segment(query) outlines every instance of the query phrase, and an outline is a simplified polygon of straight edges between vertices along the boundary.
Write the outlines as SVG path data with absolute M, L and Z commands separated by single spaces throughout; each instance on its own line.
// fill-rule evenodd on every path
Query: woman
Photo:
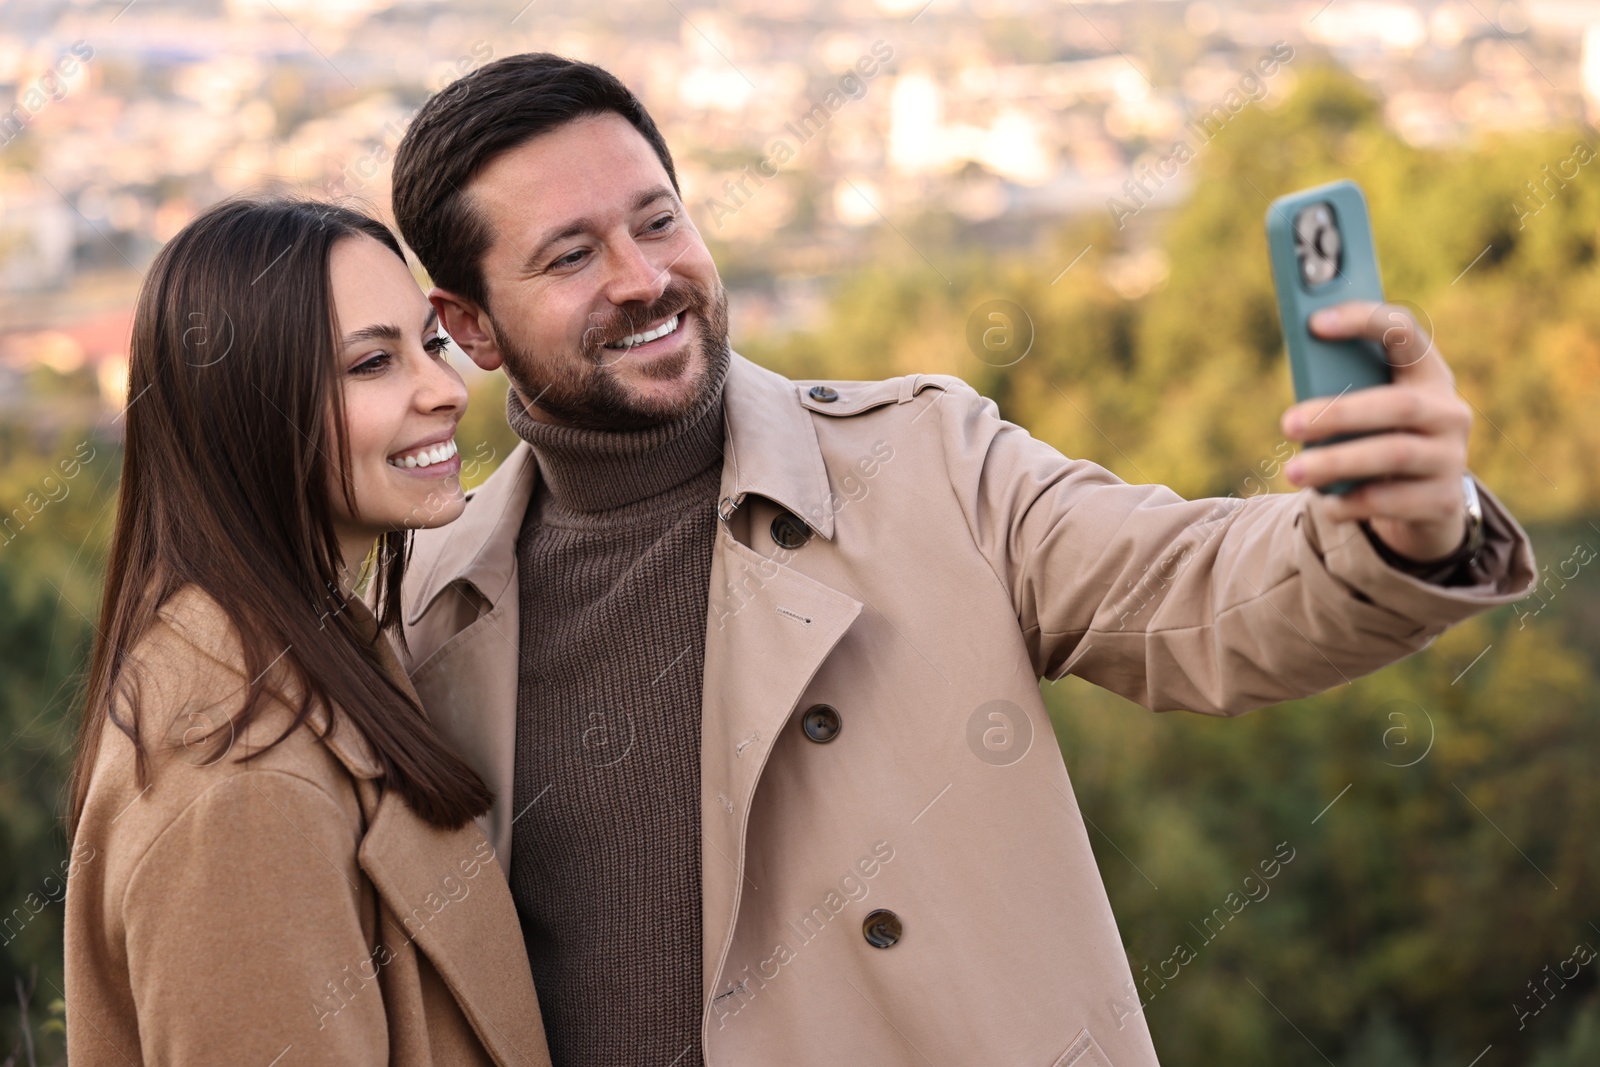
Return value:
M 65 932 L 69 1059 L 77 1067 L 99 1064 L 549 1064 L 516 912 L 493 852 L 474 822 L 492 800 L 482 780 L 434 736 L 389 643 L 398 626 L 407 529 L 452 521 L 464 507 L 453 435 L 467 400 L 463 382 L 442 356 L 447 342 L 387 228 L 351 210 L 302 200 L 228 201 L 195 219 L 159 253 L 140 294 L 132 341 L 121 494 L 70 799 L 72 854 Z M 358 579 L 370 576 L 373 610 L 356 595 Z

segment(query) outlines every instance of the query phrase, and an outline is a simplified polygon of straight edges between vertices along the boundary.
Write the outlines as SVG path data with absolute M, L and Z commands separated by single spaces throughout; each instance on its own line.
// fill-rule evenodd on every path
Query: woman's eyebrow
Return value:
M 372 324 L 345 335 L 343 345 L 347 347 L 374 340 L 381 340 L 398 343 L 401 338 L 401 330 L 393 324 Z M 425 332 L 436 324 L 438 316 L 437 309 L 430 306 L 429 311 L 422 325 L 422 331 Z
M 401 335 L 399 328 L 392 324 L 373 324 L 354 331 L 345 336 L 343 344 L 347 347 L 373 340 L 384 340 L 394 342 L 399 342 Z

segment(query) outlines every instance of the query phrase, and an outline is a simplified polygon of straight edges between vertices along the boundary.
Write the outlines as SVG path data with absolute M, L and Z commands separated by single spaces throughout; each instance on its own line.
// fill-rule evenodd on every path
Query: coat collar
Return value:
M 751 494 L 768 498 L 793 512 L 825 539 L 832 539 L 834 525 L 827 473 L 811 416 L 798 401 L 799 386 L 733 352 L 725 386 L 725 459 L 718 507 L 725 516 Z M 415 550 L 420 576 L 406 601 L 406 621 L 415 626 L 442 592 L 457 583 L 469 584 L 492 606 L 505 594 L 515 575 L 516 539 L 535 485 L 539 467 L 529 445 L 520 443 L 490 477 L 471 494 L 464 514 L 449 526 L 416 533 Z
M 811 414 L 799 403 L 800 386 L 779 375 L 734 354 L 729 369 L 725 396 L 726 448 L 720 508 L 737 507 L 749 493 L 766 498 L 788 509 L 824 538 L 831 540 L 835 528 L 827 473 Z
M 456 521 L 441 528 L 418 531 L 413 540 L 413 560 L 420 572 L 418 581 L 405 583 L 403 606 L 407 623 L 415 626 L 441 593 L 459 581 L 472 585 L 491 605 L 499 599 L 515 575 L 515 543 L 537 478 L 537 465 L 531 447 L 521 441 L 483 484 L 468 494 L 468 505 Z

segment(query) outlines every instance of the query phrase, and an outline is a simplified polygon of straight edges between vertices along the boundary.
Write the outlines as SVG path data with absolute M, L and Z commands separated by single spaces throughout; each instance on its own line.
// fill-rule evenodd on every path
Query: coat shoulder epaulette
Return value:
M 798 381 L 794 383 L 799 401 L 802 406 L 818 414 L 839 417 L 856 415 L 890 404 L 910 403 L 922 391 L 931 388 L 947 391 L 956 388 L 969 388 L 957 378 L 945 375 L 914 374 L 877 381 Z

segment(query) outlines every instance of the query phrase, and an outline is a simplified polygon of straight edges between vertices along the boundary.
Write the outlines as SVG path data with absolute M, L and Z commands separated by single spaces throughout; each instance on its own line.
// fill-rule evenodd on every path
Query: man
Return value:
M 1469 414 L 1441 357 L 1418 329 L 1352 305 L 1316 326 L 1327 337 L 1388 337 L 1396 384 L 1288 410 L 1283 430 L 1296 441 L 1367 430 L 1368 437 L 1302 453 L 1287 472 L 1302 487 L 1355 477 L 1382 480 L 1342 499 L 1314 493 L 1186 502 L 1161 486 L 1133 486 L 1034 440 L 958 379 L 919 375 L 883 382 L 793 383 L 729 353 L 725 289 L 681 201 L 669 149 L 642 105 L 605 70 L 538 53 L 499 60 L 451 85 L 425 105 L 397 151 L 394 214 L 436 286 L 430 294 L 447 332 L 480 367 L 507 371 L 510 423 L 523 440 L 447 529 L 419 532 L 405 610 L 413 679 L 431 718 L 498 792 L 486 829 L 508 868 L 555 1064 L 1152 1064 L 1157 1062 L 1114 922 L 1037 685 L 1072 672 L 1150 707 L 1228 714 L 1322 690 L 1412 653 L 1460 618 L 1524 595 L 1534 577 L 1526 535 L 1485 489 L 1469 510 L 1463 483 Z

